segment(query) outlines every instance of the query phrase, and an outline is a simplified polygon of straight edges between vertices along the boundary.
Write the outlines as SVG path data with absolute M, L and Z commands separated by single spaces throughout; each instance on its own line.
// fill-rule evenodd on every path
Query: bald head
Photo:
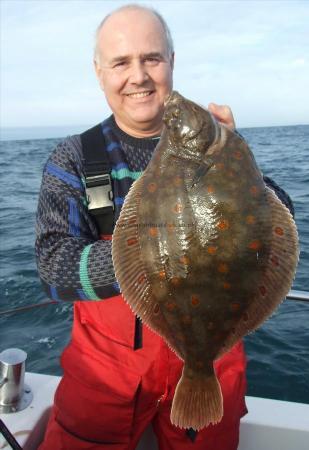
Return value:
M 128 4 L 130 5 L 125 5 L 115 10 L 104 18 L 99 25 L 96 31 L 95 39 L 94 58 L 95 62 L 99 63 L 101 58 L 101 52 L 102 44 L 104 47 L 104 40 L 105 30 L 107 34 L 112 28 L 115 21 L 118 24 L 122 22 L 125 27 L 130 21 L 134 24 L 134 20 L 143 20 L 157 22 L 158 30 L 164 37 L 166 44 L 166 49 L 168 57 L 171 58 L 174 53 L 174 47 L 172 37 L 169 29 L 163 17 L 154 9 L 136 4 Z
M 104 19 L 97 31 L 97 38 L 95 62 L 95 68 L 98 79 L 107 101 L 114 114 L 116 122 L 121 129 L 132 136 L 143 137 L 158 135 L 162 128 L 162 119 L 164 108 L 164 101 L 171 91 L 173 82 L 172 78 L 174 57 L 171 41 L 168 37 L 169 33 L 164 21 L 153 11 L 148 8 L 133 5 L 120 8 Z

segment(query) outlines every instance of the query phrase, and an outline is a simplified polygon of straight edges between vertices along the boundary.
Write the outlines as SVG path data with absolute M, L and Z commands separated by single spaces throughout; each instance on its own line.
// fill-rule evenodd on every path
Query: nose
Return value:
M 130 81 L 132 84 L 136 84 L 140 85 L 144 83 L 143 82 L 149 78 L 146 65 L 142 61 L 138 60 L 136 60 L 132 62 L 131 66 L 130 77 Z

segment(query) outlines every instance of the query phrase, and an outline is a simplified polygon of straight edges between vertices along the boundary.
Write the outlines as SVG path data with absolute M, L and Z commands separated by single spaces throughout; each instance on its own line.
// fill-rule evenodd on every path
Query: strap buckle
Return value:
M 112 213 L 114 211 L 113 194 L 110 174 L 102 174 L 98 175 L 90 176 L 86 177 L 86 193 L 89 211 L 95 215 Z

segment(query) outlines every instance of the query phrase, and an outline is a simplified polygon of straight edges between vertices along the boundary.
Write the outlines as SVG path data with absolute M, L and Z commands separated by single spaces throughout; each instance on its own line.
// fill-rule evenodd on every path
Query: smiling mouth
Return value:
M 126 94 L 126 96 L 130 97 L 131 98 L 135 98 L 137 99 L 146 97 L 151 95 L 154 91 L 144 91 L 142 92 L 135 92 Z

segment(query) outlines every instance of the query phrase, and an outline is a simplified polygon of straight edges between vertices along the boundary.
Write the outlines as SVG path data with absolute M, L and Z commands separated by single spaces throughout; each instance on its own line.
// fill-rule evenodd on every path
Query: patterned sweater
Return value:
M 82 160 L 81 136 L 77 135 L 66 139 L 58 145 L 49 158 L 44 168 L 37 212 L 37 224 L 36 255 L 39 274 L 47 295 L 54 300 L 100 300 L 120 293 L 115 278 L 111 254 L 111 241 L 104 241 L 99 239 L 99 233 L 94 221 L 88 212 L 85 189 L 85 181 Z M 112 115 L 105 123 L 113 132 L 120 144 L 112 150 L 119 153 L 118 158 L 122 162 L 112 167 L 111 177 L 113 182 L 120 179 L 127 178 L 132 182 L 139 176 L 146 167 L 158 142 L 159 137 L 142 139 L 132 137 L 123 132 L 117 125 Z M 269 178 L 264 177 L 265 182 L 275 191 L 277 195 L 293 213 L 293 205 L 287 194 Z M 124 198 L 116 197 L 117 204 L 122 205 Z

